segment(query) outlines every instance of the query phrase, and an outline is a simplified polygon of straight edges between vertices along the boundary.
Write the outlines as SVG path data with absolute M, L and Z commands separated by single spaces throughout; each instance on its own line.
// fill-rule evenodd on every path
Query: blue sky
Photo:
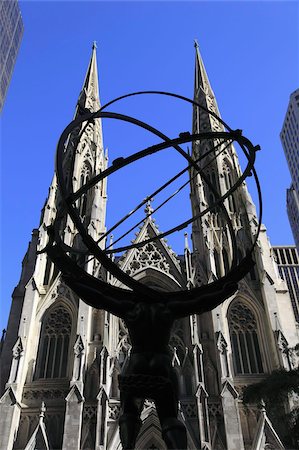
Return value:
M 223 118 L 233 128 L 242 128 L 245 136 L 263 148 L 258 155 L 257 168 L 262 186 L 264 201 L 264 221 L 272 244 L 292 244 L 293 240 L 285 211 L 285 191 L 291 182 L 280 142 L 279 136 L 290 93 L 298 87 L 298 2 L 108 2 L 20 2 L 25 31 L 18 58 L 2 115 L 2 157 L 1 172 L 2 191 L 1 274 L 2 328 L 6 326 L 11 293 L 18 281 L 22 261 L 33 228 L 39 225 L 40 211 L 44 203 L 53 174 L 55 147 L 63 128 L 71 121 L 90 56 L 92 41 L 97 41 L 101 100 L 102 104 L 122 94 L 138 90 L 153 89 L 175 92 L 189 97 L 193 97 L 194 63 L 193 39 L 197 38 L 207 71 Z M 155 98 L 118 104 L 116 111 L 134 115 L 156 126 L 173 137 L 191 127 L 191 107 Z M 154 143 L 150 138 L 134 134 L 134 140 L 126 127 L 104 123 L 104 143 L 109 149 L 111 160 L 130 151 L 133 144 Z M 128 193 L 136 190 L 137 177 L 132 184 L 128 183 Z M 152 177 L 155 172 L 149 162 L 147 177 Z M 116 200 L 116 193 L 108 187 L 108 195 Z M 179 243 L 174 241 L 174 249 L 180 253 Z

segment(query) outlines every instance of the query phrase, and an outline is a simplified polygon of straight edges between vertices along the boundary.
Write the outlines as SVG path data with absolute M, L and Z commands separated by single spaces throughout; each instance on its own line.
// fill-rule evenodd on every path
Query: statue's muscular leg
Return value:
M 167 446 L 167 449 L 172 450 L 187 450 L 187 438 L 186 429 L 184 425 L 177 417 L 177 413 L 175 411 L 171 411 L 170 408 L 165 408 L 166 401 L 165 399 L 160 401 L 156 401 L 156 407 L 161 425 L 162 431 L 162 435 L 163 439 Z
M 123 450 L 129 450 L 134 449 L 137 437 L 142 424 L 140 417 L 141 410 L 143 403 L 134 398 L 131 393 L 121 392 L 120 398 L 121 404 L 122 414 L 119 419 L 120 437 L 122 445 Z
M 162 430 L 162 437 L 166 444 L 168 449 L 184 450 L 187 449 L 187 438 L 186 429 L 183 423 L 177 418 L 178 412 L 178 388 L 176 375 L 172 367 L 169 375 L 169 379 L 171 382 L 163 392 L 163 395 L 157 397 L 155 400 L 156 407 Z

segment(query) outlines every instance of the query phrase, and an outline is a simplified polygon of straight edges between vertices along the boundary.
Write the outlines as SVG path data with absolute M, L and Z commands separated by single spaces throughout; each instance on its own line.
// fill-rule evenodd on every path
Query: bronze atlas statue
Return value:
M 258 179 L 254 168 L 255 156 L 259 146 L 253 146 L 240 130 L 231 130 L 227 124 L 213 112 L 208 110 L 196 102 L 181 96 L 165 92 L 145 91 L 126 95 L 110 102 L 94 113 L 86 110 L 68 125 L 60 137 L 57 150 L 56 170 L 60 199 L 55 222 L 48 228 L 49 242 L 44 250 L 61 272 L 64 282 L 85 302 L 94 308 L 105 310 L 123 319 L 127 328 L 132 347 L 129 362 L 119 377 L 121 412 L 119 422 L 121 442 L 124 449 L 134 449 L 141 423 L 140 415 L 144 399 L 152 399 L 155 403 L 162 430 L 162 436 L 168 449 L 187 449 L 186 429 L 182 422 L 178 420 L 178 382 L 172 364 L 172 356 L 169 349 L 169 341 L 174 320 L 194 314 L 201 314 L 213 309 L 236 292 L 239 282 L 252 268 L 254 264 L 251 256 L 258 237 L 261 221 L 261 212 L 255 238 L 245 257 L 240 260 L 234 229 L 224 203 L 227 198 L 241 185 L 248 176 L 253 176 L 256 182 L 261 211 L 261 196 Z M 172 148 L 184 158 L 187 166 L 186 170 L 200 176 L 213 194 L 213 202 L 203 211 L 193 214 L 192 218 L 159 235 L 140 242 L 114 249 L 101 249 L 97 241 L 92 238 L 78 210 L 78 200 L 98 183 L 127 165 L 168 148 Z M 190 289 L 168 292 L 158 290 L 141 283 L 121 270 L 111 257 L 111 253 L 144 246 L 156 239 L 161 239 L 174 232 L 183 229 L 209 212 L 219 210 L 226 223 L 232 245 L 232 262 L 229 271 L 223 276 L 210 283 Z M 133 124 L 149 131 L 161 139 L 160 143 L 123 158 L 117 158 L 110 167 L 91 178 L 75 192 L 71 181 L 76 149 L 74 145 L 71 156 L 65 149 L 69 137 L 76 130 L 82 132 L 90 123 L 99 118 L 109 118 Z M 182 133 L 174 139 L 169 138 L 153 127 L 134 118 L 121 114 L 103 111 L 109 106 L 123 98 L 150 94 L 158 94 L 182 100 L 198 108 L 219 122 L 221 131 L 199 131 L 195 134 Z M 225 144 L 230 145 L 234 142 L 239 145 L 246 157 L 246 166 L 242 174 L 222 197 L 201 166 L 201 160 L 215 154 L 215 150 Z M 103 268 L 124 285 L 124 290 L 89 274 L 79 262 L 78 251 L 64 242 L 62 232 L 67 215 L 69 216 L 81 237 L 84 248 L 83 254 L 96 258 Z M 206 141 L 213 144 L 196 160 L 180 146 L 189 142 L 200 143 Z M 165 186 L 163 186 L 143 200 L 138 207 L 146 203 L 151 197 Z

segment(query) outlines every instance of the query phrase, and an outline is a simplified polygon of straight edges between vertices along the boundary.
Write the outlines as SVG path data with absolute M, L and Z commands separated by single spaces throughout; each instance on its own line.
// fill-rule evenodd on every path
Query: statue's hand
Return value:
M 234 294 L 238 289 L 238 283 L 236 282 L 230 282 L 225 284 L 222 290 L 222 294 L 224 298 L 224 300 Z

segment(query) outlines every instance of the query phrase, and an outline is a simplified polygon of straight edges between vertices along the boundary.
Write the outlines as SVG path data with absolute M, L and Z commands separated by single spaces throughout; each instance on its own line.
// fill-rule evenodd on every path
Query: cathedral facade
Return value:
M 59 274 L 45 253 L 37 253 L 47 242 L 47 227 L 55 218 L 57 203 L 57 182 L 54 176 L 42 214 L 39 228 L 35 229 L 23 262 L 21 278 L 13 293 L 8 327 L 1 352 L 0 450 L 18 449 L 109 450 L 121 449 L 118 425 L 120 410 L 118 375 L 126 363 L 130 350 L 130 343 L 125 325 L 122 320 L 102 310 L 93 309 L 77 297 L 62 281 Z M 254 405 L 244 408 L 240 396 L 244 386 L 264 379 L 272 370 L 283 367 L 290 371 L 297 364 L 292 349 L 298 342 L 298 330 L 286 284 L 280 277 L 266 231 L 263 225 L 254 253 L 255 267 L 239 284 L 238 292 L 215 309 L 200 316 L 195 315 L 176 321 L 170 343 L 180 388 L 179 418 L 187 425 L 188 449 L 239 450 L 285 449 L 265 410 L 260 410 Z M 219 212 L 213 209 L 205 218 L 194 221 L 190 243 L 186 234 L 185 253 L 178 257 L 163 240 L 156 240 L 143 247 L 128 250 L 117 262 L 121 269 L 139 281 L 161 290 L 188 289 L 224 275 L 231 261 L 231 243 L 228 235 L 223 232 Z M 101 121 L 97 119 L 81 133 L 79 129 L 72 134 L 66 146 L 77 145 L 73 179 L 74 188 L 78 189 L 91 177 L 108 167 L 108 158 L 104 151 Z M 226 204 L 239 244 L 240 258 L 254 239 L 258 223 L 255 207 L 244 182 L 241 188 Z M 97 240 L 106 233 L 105 221 L 107 194 L 107 183 L 103 183 L 81 199 L 80 212 L 93 238 Z M 219 193 L 225 193 L 241 174 L 235 148 L 230 144 L 210 165 L 208 177 Z M 165 450 L 154 403 L 147 398 L 141 414 L 142 425 L 135 448 Z M 76 108 L 75 117 L 85 112 L 98 110 L 100 105 L 95 45 Z M 220 116 L 216 101 L 199 50 L 196 45 L 194 99 L 204 107 Z M 200 175 L 195 175 L 190 172 L 190 196 L 193 215 L 197 214 L 213 200 L 213 195 Z M 193 130 L 222 131 L 221 124 L 195 106 L 193 113 Z M 146 208 L 146 216 L 134 242 L 139 242 L 159 234 L 149 203 Z M 107 274 L 92 260 L 87 263 L 87 269 L 93 276 L 106 277 L 106 281 L 120 287 L 120 282 Z M 72 246 L 79 239 L 70 220 L 65 225 L 66 242 Z M 196 161 L 205 150 L 201 143 L 195 142 L 191 154 Z

